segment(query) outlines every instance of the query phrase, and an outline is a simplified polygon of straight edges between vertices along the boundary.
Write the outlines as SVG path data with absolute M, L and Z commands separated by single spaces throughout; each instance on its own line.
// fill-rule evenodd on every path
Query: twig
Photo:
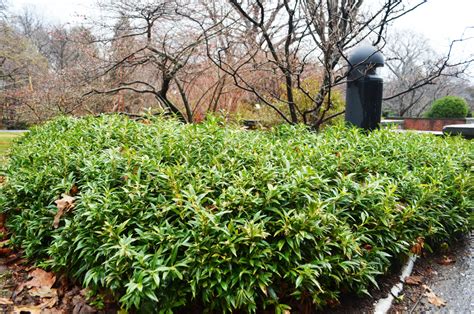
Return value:
M 410 309 L 409 314 L 412 314 L 415 309 L 423 297 L 423 293 L 421 293 L 421 294 L 413 307 Z

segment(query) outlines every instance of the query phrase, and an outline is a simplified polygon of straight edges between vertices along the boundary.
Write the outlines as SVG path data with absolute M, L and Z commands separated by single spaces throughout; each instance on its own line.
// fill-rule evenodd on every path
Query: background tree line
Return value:
M 262 119 L 270 123 L 304 123 L 315 129 L 341 115 L 344 109 L 343 94 L 348 69 L 347 57 L 353 47 L 363 44 L 376 45 L 387 57 L 384 108 L 396 116 L 420 116 L 434 99 L 448 94 L 461 95 L 473 102 L 473 89 L 466 74 L 474 58 L 468 56 L 461 60 L 454 60 L 453 53 L 460 41 L 467 40 L 467 35 L 454 42 L 444 54 L 439 55 L 430 48 L 426 39 L 417 33 L 397 32 L 392 26 L 394 21 L 425 4 L 426 0 L 412 1 L 390 0 L 378 1 L 350 0 L 235 0 L 221 1 L 199 0 L 101 0 L 97 5 L 100 19 L 89 19 L 81 25 L 52 25 L 27 8 L 20 12 L 9 12 L 8 2 L 0 1 L 0 110 L 4 126 L 38 123 L 62 114 L 82 115 L 109 112 L 141 113 L 146 110 L 171 112 L 186 122 L 200 121 L 209 111 L 250 119 Z

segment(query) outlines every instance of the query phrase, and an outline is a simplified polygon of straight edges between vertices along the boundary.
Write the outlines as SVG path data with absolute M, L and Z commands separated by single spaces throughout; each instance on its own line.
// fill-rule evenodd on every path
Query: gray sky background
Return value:
M 403 29 L 409 29 L 422 34 L 429 38 L 435 51 L 442 53 L 446 50 L 451 40 L 459 38 L 468 26 L 474 27 L 474 0 L 428 0 L 428 2 L 406 16 L 396 21 L 395 27 Z M 37 12 L 53 22 L 66 23 L 70 22 L 75 23 L 80 22 L 83 17 L 91 13 L 96 0 L 9 0 L 14 11 L 18 11 L 25 6 L 34 6 Z M 468 55 L 474 53 L 474 39 L 470 43 L 458 46 L 456 54 L 461 55 Z M 474 28 L 468 31 L 474 37 Z

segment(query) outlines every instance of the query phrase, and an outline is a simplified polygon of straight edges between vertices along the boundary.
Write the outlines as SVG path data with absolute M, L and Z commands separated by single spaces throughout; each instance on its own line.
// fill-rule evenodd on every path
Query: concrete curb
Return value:
M 380 299 L 374 303 L 374 313 L 379 314 L 383 314 L 387 313 L 390 309 L 392 305 L 393 301 L 400 293 L 403 289 L 403 284 L 406 277 L 410 276 L 413 269 L 414 264 L 416 260 L 416 256 L 410 255 L 408 260 L 402 270 L 400 277 L 399 276 L 400 281 L 391 288 L 389 294 L 386 298 Z

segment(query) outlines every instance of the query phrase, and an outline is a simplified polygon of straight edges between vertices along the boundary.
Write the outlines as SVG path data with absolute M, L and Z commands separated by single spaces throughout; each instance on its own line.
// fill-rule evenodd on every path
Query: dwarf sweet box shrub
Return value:
M 387 270 L 393 260 L 407 253 L 421 236 L 427 244 L 441 241 L 471 228 L 473 147 L 472 142 L 457 138 L 441 138 L 416 134 L 402 134 L 381 130 L 365 134 L 356 129 L 331 127 L 318 134 L 311 133 L 302 127 L 282 126 L 269 131 L 244 131 L 231 127 L 223 127 L 216 118 L 197 125 L 183 125 L 176 121 L 157 118 L 141 123 L 118 116 L 103 116 L 99 118 L 61 118 L 32 130 L 14 146 L 5 175 L 7 179 L 1 189 L 0 208 L 7 213 L 12 244 L 23 248 L 26 255 L 55 270 L 65 272 L 95 291 L 110 290 L 124 307 L 147 311 L 158 309 L 164 311 L 194 309 L 221 311 L 271 309 L 280 312 L 309 302 L 319 306 L 336 299 L 341 291 L 366 292 L 377 276 Z M 63 195 L 74 197 L 74 206 L 59 214 L 55 203 Z

